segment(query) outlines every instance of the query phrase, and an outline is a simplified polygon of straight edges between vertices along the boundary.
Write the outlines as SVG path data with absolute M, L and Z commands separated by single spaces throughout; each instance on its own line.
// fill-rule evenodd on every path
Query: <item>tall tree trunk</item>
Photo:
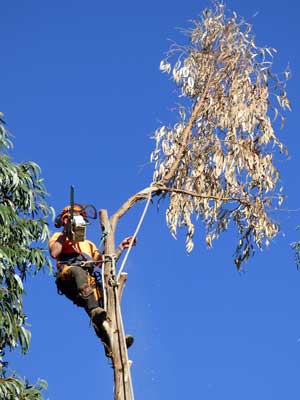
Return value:
M 120 304 L 121 294 L 125 280 L 124 273 L 121 277 L 120 281 L 117 282 L 115 260 L 115 246 L 114 231 L 111 227 L 107 212 L 106 210 L 100 210 L 99 214 L 102 231 L 106 233 L 106 237 L 104 247 L 105 251 L 104 274 L 104 289 L 106 293 L 107 320 L 109 324 L 111 333 L 110 335 L 111 343 L 111 355 L 114 373 L 114 400 L 133 400 L 133 396 L 131 382 L 130 370 L 123 326 Z

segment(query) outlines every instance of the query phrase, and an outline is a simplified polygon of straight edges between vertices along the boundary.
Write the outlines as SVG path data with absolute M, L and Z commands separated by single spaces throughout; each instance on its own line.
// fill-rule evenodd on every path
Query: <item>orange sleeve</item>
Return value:
M 97 248 L 94 243 L 90 242 L 92 257 L 97 260 L 101 260 L 102 259 L 102 255 L 101 253 Z
M 62 234 L 62 232 L 58 232 L 54 233 L 51 237 L 49 241 L 49 248 L 57 241 Z

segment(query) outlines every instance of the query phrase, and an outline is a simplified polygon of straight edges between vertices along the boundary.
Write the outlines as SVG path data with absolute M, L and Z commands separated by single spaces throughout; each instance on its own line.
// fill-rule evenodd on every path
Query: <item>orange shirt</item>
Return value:
M 67 239 L 62 243 L 62 253 L 60 254 L 79 253 L 83 253 L 87 254 L 91 257 L 96 260 L 101 259 L 101 254 L 93 242 L 87 240 L 79 242 L 75 242 L 73 243 Z M 64 234 L 61 232 L 57 232 L 52 235 L 52 236 L 49 241 L 49 247 L 50 247 Z

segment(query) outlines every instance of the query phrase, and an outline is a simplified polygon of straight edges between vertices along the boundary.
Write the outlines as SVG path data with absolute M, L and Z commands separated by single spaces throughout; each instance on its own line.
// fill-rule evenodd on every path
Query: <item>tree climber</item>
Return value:
M 93 242 L 85 239 L 85 229 L 89 218 L 95 219 L 97 216 L 96 210 L 92 205 L 74 204 L 71 206 L 66 206 L 56 218 L 55 223 L 56 228 L 64 227 L 62 231 L 54 233 L 49 242 L 49 248 L 50 254 L 57 262 L 57 268 L 56 283 L 58 292 L 63 294 L 75 304 L 80 307 L 83 307 L 91 319 L 95 332 L 104 344 L 106 355 L 109 355 L 111 346 L 110 344 L 109 325 L 106 319 L 106 313 L 103 307 L 103 293 L 102 288 L 97 285 L 95 279 L 89 272 L 96 267 L 101 267 L 102 261 L 102 255 Z M 116 259 L 118 259 L 124 249 L 129 247 L 132 238 L 127 236 L 120 244 L 116 250 Z M 127 348 L 133 343 L 133 337 L 128 335 L 126 339 Z

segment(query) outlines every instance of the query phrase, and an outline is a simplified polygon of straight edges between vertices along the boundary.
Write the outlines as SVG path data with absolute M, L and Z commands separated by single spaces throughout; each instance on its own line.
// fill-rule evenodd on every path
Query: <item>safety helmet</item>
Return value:
M 74 212 L 78 213 L 84 217 L 85 217 L 85 213 L 83 208 L 82 205 L 78 204 L 74 204 L 73 211 Z M 61 220 L 62 220 L 68 216 L 71 209 L 71 206 L 69 205 L 65 207 L 64 207 L 60 214 L 60 216 Z
M 85 220 L 90 219 L 96 219 L 97 217 L 97 212 L 94 206 L 92 205 L 80 204 L 76 203 L 73 207 L 73 211 L 77 214 L 82 215 Z M 55 218 L 55 228 L 59 228 L 64 225 L 63 224 L 64 219 L 68 217 L 71 210 L 71 206 L 69 205 L 65 207 L 64 207 L 60 214 Z

